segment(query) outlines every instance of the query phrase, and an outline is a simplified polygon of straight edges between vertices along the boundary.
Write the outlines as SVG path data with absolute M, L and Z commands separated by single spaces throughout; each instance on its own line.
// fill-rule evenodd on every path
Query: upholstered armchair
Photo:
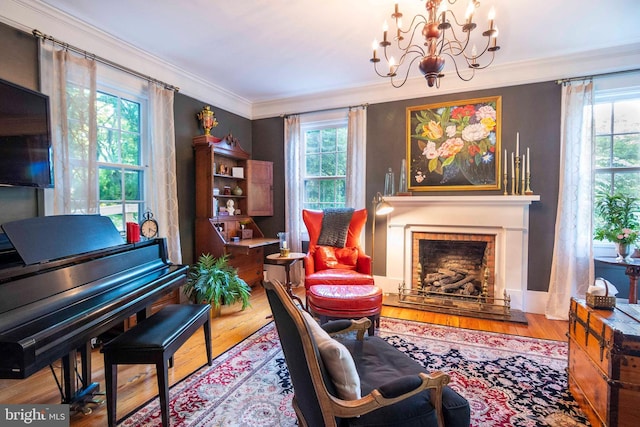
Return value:
M 305 274 L 305 285 L 306 289 L 313 285 L 323 284 L 356 285 L 365 284 L 369 285 L 373 284 L 373 278 L 371 274 L 371 257 L 367 255 L 360 245 L 360 237 L 367 219 L 367 209 L 354 210 L 346 235 L 346 239 L 342 248 L 318 243 L 322 230 L 324 212 L 315 210 L 302 210 L 302 216 L 309 235 L 309 246 L 307 255 L 304 260 Z
M 382 305 L 382 291 L 375 285 L 371 270 L 371 257 L 366 254 L 360 244 L 360 237 L 368 216 L 366 209 L 354 210 L 353 209 L 320 211 L 303 210 L 302 215 L 309 234 L 309 250 L 304 260 L 305 269 L 306 306 L 308 310 L 319 318 L 322 324 L 332 319 L 368 317 L 372 321 L 368 334 L 373 335 L 378 324 Z
M 370 320 L 365 318 L 356 320 L 336 320 L 320 326 L 308 313 L 298 308 L 289 297 L 283 285 L 275 281 L 264 285 L 294 389 L 293 405 L 300 426 L 341 426 L 450 427 L 468 427 L 470 422 L 470 407 L 468 401 L 446 385 L 449 381 L 449 376 L 441 372 L 428 373 L 422 366 L 382 339 L 376 336 L 365 336 L 364 332 Z

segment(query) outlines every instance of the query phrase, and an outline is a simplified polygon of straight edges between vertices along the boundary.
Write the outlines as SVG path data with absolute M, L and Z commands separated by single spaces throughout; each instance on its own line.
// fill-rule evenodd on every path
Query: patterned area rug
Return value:
M 472 426 L 581 426 L 589 424 L 566 388 L 567 343 L 455 328 L 387 318 L 382 318 L 379 335 L 430 370 L 442 370 L 451 376 L 450 386 L 469 400 L 471 406 Z M 274 325 L 270 323 L 238 345 L 215 360 L 212 367 L 204 367 L 173 387 L 170 392 L 171 426 L 273 426 L 284 427 L 297 425 L 295 414 L 291 406 L 292 388 Z M 122 422 L 121 426 L 160 426 L 159 400 L 155 399 Z

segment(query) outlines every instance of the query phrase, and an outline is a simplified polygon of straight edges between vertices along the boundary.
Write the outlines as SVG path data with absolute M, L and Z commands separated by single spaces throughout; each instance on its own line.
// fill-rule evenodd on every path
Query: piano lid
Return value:
M 122 237 L 109 218 L 98 215 L 60 215 L 31 218 L 6 223 L 1 226 L 7 237 L 26 265 L 35 264 L 124 244 Z

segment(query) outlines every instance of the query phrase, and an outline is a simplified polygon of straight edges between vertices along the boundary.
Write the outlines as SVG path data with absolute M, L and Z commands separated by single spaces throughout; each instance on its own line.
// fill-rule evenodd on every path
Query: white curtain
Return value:
M 564 85 L 562 95 L 561 147 L 560 158 L 560 176 L 553 256 L 546 312 L 546 318 L 568 320 L 569 303 L 571 296 L 579 296 L 583 297 L 588 287 L 594 280 L 593 251 L 592 243 L 593 235 L 592 213 L 593 209 L 594 162 L 593 113 L 593 81 L 569 82 Z
M 347 156 L 347 169 L 346 174 L 347 180 L 346 201 L 346 205 L 358 209 L 366 208 L 366 187 L 365 183 L 366 177 L 366 107 L 358 108 L 349 110 L 348 117 Z
M 96 89 L 96 65 L 95 61 L 73 55 L 66 50 L 55 50 L 52 45 L 43 43 L 41 47 L 41 90 L 50 96 L 52 136 L 52 148 L 55 186 L 53 192 L 52 214 L 98 214 L 97 163 Z
M 154 214 L 159 223 L 159 236 L 166 237 L 169 257 L 172 262 L 180 265 L 182 261 L 179 226 L 175 144 L 174 108 L 174 92 L 150 83 L 149 93 L 150 125 L 149 135 L 150 139 L 150 167 L 146 170 L 147 205 Z
M 302 237 L 301 232 L 304 228 L 301 215 L 302 209 L 302 200 L 301 198 L 303 190 L 301 162 L 301 150 L 302 148 L 300 118 L 296 115 L 285 117 L 284 130 L 285 174 L 285 226 L 286 230 L 289 234 L 289 244 L 293 252 L 302 252 Z M 292 283 L 301 283 L 303 280 L 302 263 L 296 263 L 290 271 Z

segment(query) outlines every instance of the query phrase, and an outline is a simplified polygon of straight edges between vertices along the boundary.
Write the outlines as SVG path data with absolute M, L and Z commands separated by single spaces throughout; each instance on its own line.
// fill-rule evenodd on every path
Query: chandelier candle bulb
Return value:
M 490 10 L 488 15 L 490 30 L 493 30 L 494 28 L 495 13 L 495 9 L 493 6 Z

